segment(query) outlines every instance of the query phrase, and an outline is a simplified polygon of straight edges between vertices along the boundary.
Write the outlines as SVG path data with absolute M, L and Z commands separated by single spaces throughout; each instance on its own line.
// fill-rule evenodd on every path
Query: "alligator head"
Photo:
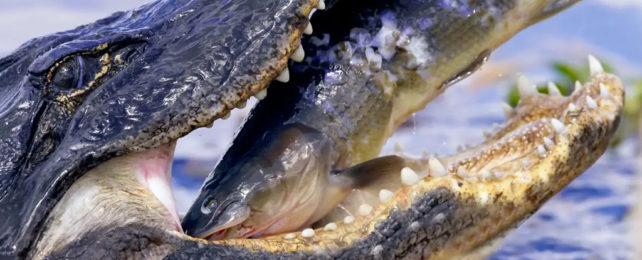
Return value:
M 2 87 L 0 146 L 5 155 L 0 172 L 0 214 L 5 218 L 0 235 L 1 254 L 13 256 L 45 256 L 52 254 L 65 257 L 134 256 L 214 257 L 233 256 L 237 258 L 303 256 L 335 257 L 364 256 L 450 256 L 476 248 L 521 220 L 598 158 L 603 151 L 618 122 L 623 94 L 621 83 L 612 75 L 596 72 L 583 88 L 569 97 L 531 95 L 522 101 L 505 126 L 477 148 L 452 157 L 431 159 L 426 162 L 406 158 L 408 166 L 418 171 L 430 172 L 430 176 L 396 189 L 393 198 L 377 206 L 372 216 L 340 224 L 336 229 L 317 232 L 317 236 L 288 239 L 280 235 L 254 240 L 228 240 L 212 243 L 181 235 L 172 219 L 171 208 L 157 187 L 139 179 L 131 165 L 166 174 L 175 140 L 196 128 L 208 125 L 265 88 L 273 79 L 288 80 L 286 65 L 290 55 L 298 59 L 301 33 L 310 31 L 308 17 L 313 9 L 323 7 L 318 1 L 248 1 L 160 1 L 65 32 L 33 40 L 0 61 L 0 80 Z M 412 106 L 395 113 L 386 134 L 400 124 L 408 111 L 420 108 L 453 81 L 467 74 L 487 53 L 521 29 L 560 10 L 575 1 L 507 1 L 487 2 L 497 13 L 486 13 L 489 31 L 471 31 L 478 35 L 469 40 L 485 39 L 473 48 L 444 48 L 445 57 L 431 75 L 439 75 L 426 87 L 411 88 L 397 96 L 398 100 L 412 100 Z M 452 19 L 440 26 L 446 39 L 452 43 L 471 32 L 465 20 L 478 14 L 472 6 L 427 1 L 438 11 Z M 87 222 L 68 228 L 76 235 L 59 240 L 57 225 L 78 216 Z M 486 164 L 501 168 L 506 172 L 519 170 L 519 175 L 487 174 Z M 463 166 L 466 175 L 444 175 L 434 161 L 450 166 L 443 171 L 458 172 Z M 393 1 L 380 4 L 390 8 L 412 5 L 412 1 Z M 509 148 L 517 150 L 520 160 L 511 157 Z M 335 28 L 338 34 L 346 34 L 351 28 Z M 354 163 L 374 156 L 377 152 L 371 152 Z M 327 4 L 340 9 L 340 2 Z M 359 1 L 353 8 L 367 6 Z M 147 168 L 138 162 L 154 164 Z

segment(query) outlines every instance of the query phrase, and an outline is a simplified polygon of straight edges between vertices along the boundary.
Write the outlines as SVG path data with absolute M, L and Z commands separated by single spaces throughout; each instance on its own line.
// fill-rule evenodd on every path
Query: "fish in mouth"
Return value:
M 273 130 L 278 141 L 285 122 L 305 126 L 304 136 L 316 141 L 328 137 L 334 159 L 321 163 L 329 171 L 368 172 L 368 163 L 377 156 L 385 139 L 411 114 L 482 64 L 489 52 L 523 28 L 559 11 L 576 1 L 512 1 L 454 2 L 450 6 L 441 1 L 243 1 L 157 1 L 132 11 L 118 13 L 89 25 L 30 41 L 0 61 L 0 81 L 2 86 L 0 148 L 6 154 L 0 168 L 0 215 L 6 218 L 0 238 L 0 254 L 21 258 L 167 257 L 171 258 L 272 257 L 444 258 L 470 254 L 535 211 L 541 204 L 589 166 L 603 153 L 618 123 L 623 103 L 623 87 L 615 76 L 601 72 L 597 61 L 592 61 L 593 77 L 569 97 L 538 95 L 530 83 L 521 81 L 523 98 L 502 127 L 475 148 L 444 158 L 387 158 L 386 181 L 360 184 L 360 193 L 369 194 L 368 208 L 348 193 L 343 201 L 349 212 L 368 212 L 348 217 L 332 212 L 316 224 L 325 227 L 284 234 L 279 230 L 270 236 L 251 239 L 227 239 L 210 242 L 182 234 L 169 183 L 174 142 L 180 137 L 223 117 L 253 95 L 263 98 L 208 181 L 218 182 L 246 175 L 246 171 L 232 171 L 262 135 Z M 253 214 L 242 207 L 232 210 L 234 217 Z M 329 101 L 312 107 L 306 97 Z M 200 196 L 194 207 L 201 208 L 207 197 Z M 333 117 L 337 120 L 325 127 L 318 126 Z M 333 113 L 339 110 L 357 112 L 351 115 Z M 293 84 L 289 89 L 272 79 Z M 365 106 L 361 109 L 345 108 L 352 104 Z M 287 69 L 289 59 L 306 63 L 291 63 Z M 368 36 L 378 40 L 360 41 Z M 314 130 L 322 135 L 307 135 Z

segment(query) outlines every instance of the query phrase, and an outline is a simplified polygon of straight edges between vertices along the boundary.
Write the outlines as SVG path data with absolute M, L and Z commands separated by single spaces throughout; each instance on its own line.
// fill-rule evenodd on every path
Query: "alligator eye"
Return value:
M 62 63 L 57 69 L 54 75 L 51 83 L 56 86 L 62 89 L 71 89 L 80 87 L 83 81 L 82 76 L 83 78 L 82 68 L 83 64 L 83 60 L 81 56 L 77 56 Z
M 201 209 L 202 213 L 205 214 L 210 214 L 217 206 L 217 202 L 213 199 L 208 199 L 203 205 Z

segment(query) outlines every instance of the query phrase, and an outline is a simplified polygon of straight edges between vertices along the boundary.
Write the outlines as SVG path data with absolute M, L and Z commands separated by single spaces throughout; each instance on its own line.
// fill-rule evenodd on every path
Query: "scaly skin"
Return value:
M 49 214 L 59 201 L 76 197 L 79 193 L 67 192 L 73 185 L 83 185 L 84 174 L 115 157 L 133 155 L 175 140 L 196 128 L 208 125 L 261 90 L 284 69 L 288 58 L 295 50 L 312 8 L 318 6 L 319 1 L 234 1 L 240 11 L 231 18 L 218 4 L 230 1 L 176 1 L 152 3 L 130 13 L 119 13 L 90 25 L 30 41 L 13 54 L 0 60 L 1 108 L 0 149 L 6 156 L 0 166 L 0 214 L 5 219 L 0 226 L 0 255 L 21 258 L 35 256 L 38 243 L 54 243 L 42 239 L 45 231 L 57 231 L 50 221 L 58 216 Z M 166 230 L 166 226 L 112 222 L 107 213 L 77 228 L 83 231 L 68 244 L 59 244 L 50 258 L 141 258 L 145 257 L 196 258 L 318 257 L 331 258 L 446 257 L 468 253 L 477 246 L 514 225 L 598 158 L 616 127 L 622 105 L 622 89 L 618 80 L 606 74 L 599 74 L 575 97 L 583 107 L 582 94 L 595 93 L 597 79 L 606 83 L 613 99 L 597 99 L 601 109 L 610 109 L 611 117 L 603 118 L 593 110 L 584 110 L 567 129 L 567 137 L 556 138 L 556 145 L 543 160 L 536 161 L 521 173 L 518 184 L 512 176 L 482 181 L 450 176 L 439 178 L 428 177 L 417 184 L 401 188 L 390 202 L 376 206 L 372 218 L 358 218 L 354 224 L 340 224 L 336 231 L 317 231 L 315 238 L 286 240 L 281 236 L 252 240 L 233 240 L 211 243 Z M 113 207 L 110 214 L 119 215 L 146 209 L 151 218 L 163 217 L 162 205 L 144 188 L 118 184 L 138 185 L 131 174 L 114 178 L 98 175 L 105 178 L 112 192 L 128 195 L 115 197 L 105 195 L 101 202 Z M 485 50 L 479 47 L 466 52 L 454 52 L 457 62 L 447 64 L 433 81 L 440 86 L 467 69 Z M 524 27 L 553 13 L 543 12 L 523 21 L 517 12 L 504 25 L 507 32 L 485 35 L 489 48 L 494 48 Z M 384 131 L 388 136 L 408 113 L 419 108 L 443 90 L 430 88 L 430 95 L 413 99 L 411 90 L 394 97 L 399 101 L 414 101 L 393 113 L 395 120 Z M 69 80 L 59 71 L 79 56 L 94 67 L 84 68 L 92 73 L 79 84 L 66 85 Z M 547 99 L 533 99 L 533 105 L 541 115 L 561 117 L 552 110 L 540 110 Z M 518 109 L 509 130 L 531 120 Z M 123 205 L 115 202 L 134 197 L 149 204 Z M 353 162 L 366 160 L 376 154 L 366 147 L 360 150 L 366 156 L 353 158 Z M 536 1 L 541 8 L 545 3 L 565 6 L 570 1 Z M 418 170 L 426 167 L 421 162 L 407 159 L 407 163 Z M 222 20 L 236 26 L 208 26 Z M 552 104 L 561 112 L 565 104 Z M 483 173 L 471 170 L 466 175 L 479 175 Z M 533 145 L 523 147 L 533 155 Z M 402 87 L 417 87 L 410 82 Z M 74 212 L 62 207 L 59 212 Z M 450 36 L 465 35 L 465 31 Z

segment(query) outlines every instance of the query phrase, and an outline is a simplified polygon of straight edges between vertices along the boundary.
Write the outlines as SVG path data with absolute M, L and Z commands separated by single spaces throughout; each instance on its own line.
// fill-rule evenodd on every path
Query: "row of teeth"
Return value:
M 457 170 L 447 169 L 440 160 L 434 157 L 430 157 L 427 162 L 428 166 L 428 170 L 419 173 L 408 167 L 404 167 L 400 172 L 401 182 L 407 186 L 415 185 L 430 175 L 435 178 L 448 176 L 450 174 L 457 175 L 461 177 L 470 177 L 465 173 L 463 174 Z M 518 88 L 521 96 L 539 95 L 535 85 L 523 75 L 518 76 Z M 555 146 L 554 137 L 543 137 L 543 144 L 536 146 L 536 151 L 542 158 L 547 156 L 547 150 Z M 561 121 L 555 118 L 551 118 L 550 123 L 555 134 L 564 135 L 566 132 L 566 125 Z M 591 75 L 603 72 L 603 68 L 600 62 L 589 54 L 589 65 Z M 387 189 L 381 189 L 379 193 L 379 199 L 381 203 L 385 203 L 389 201 L 394 197 L 395 193 Z M 363 203 L 358 209 L 358 215 L 363 216 L 369 215 L 373 210 L 373 206 Z M 487 170 L 482 170 L 479 177 L 483 179 L 489 179 L 495 177 L 500 178 L 501 176 Z M 585 100 L 588 109 L 598 109 L 597 102 L 588 95 Z M 611 97 L 605 85 L 600 82 L 600 98 L 607 99 Z M 315 230 L 308 228 L 299 233 L 302 238 L 309 238 L 315 236 Z M 551 82 L 548 83 L 549 95 L 554 95 L 561 96 L 561 94 L 555 85 Z M 330 231 L 337 229 L 337 224 L 332 222 L 325 225 L 323 230 Z M 343 219 L 343 223 L 350 224 L 355 221 L 355 217 L 350 214 Z M 507 104 L 503 103 L 503 108 L 509 117 L 513 112 L 511 107 Z M 577 106 L 571 103 L 565 111 L 572 112 L 577 110 Z M 293 239 L 297 237 L 297 233 L 289 233 L 283 236 L 286 239 Z M 574 93 L 580 90 L 582 86 L 581 82 L 576 82 Z M 530 165 L 530 162 L 521 161 L 527 169 Z M 381 250 L 372 250 L 376 253 Z
M 309 35 L 313 34 L 313 28 L 309 20 L 314 13 L 318 10 L 325 10 L 325 4 L 324 0 L 320 0 L 316 9 L 312 9 L 309 15 L 307 24 L 303 31 L 304 34 Z M 305 52 L 302 45 L 300 44 L 290 57 L 293 61 L 298 62 L 302 62 L 305 58 Z M 290 77 L 288 66 L 274 79 L 280 82 L 285 83 L 289 82 Z M 267 95 L 267 87 L 266 87 L 253 96 L 259 100 L 263 100 Z

